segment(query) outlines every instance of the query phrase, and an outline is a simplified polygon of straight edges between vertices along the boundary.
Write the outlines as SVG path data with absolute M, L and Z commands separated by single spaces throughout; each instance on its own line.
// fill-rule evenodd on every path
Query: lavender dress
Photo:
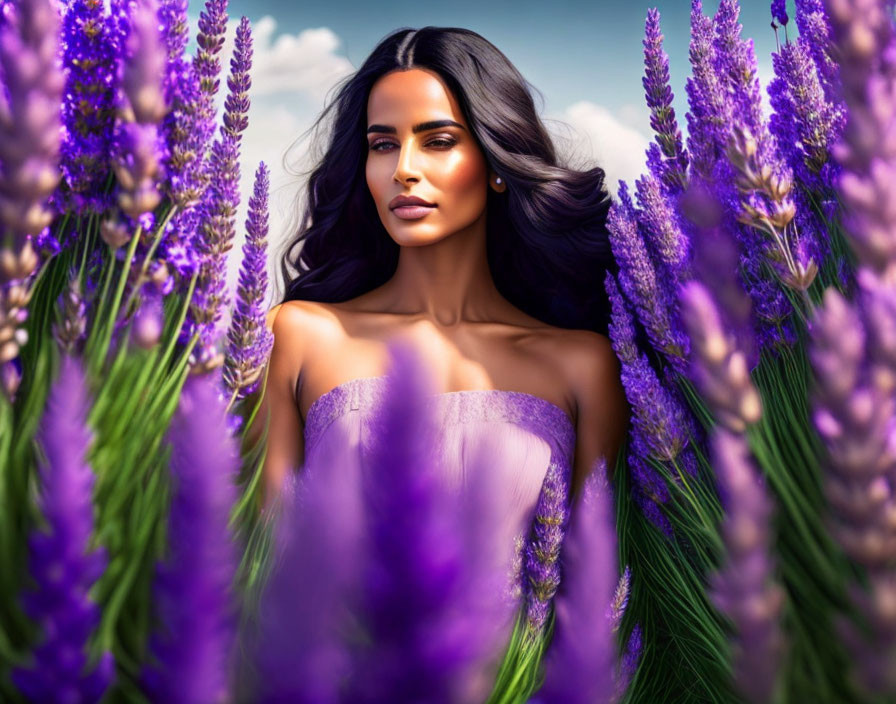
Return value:
M 444 464 L 453 475 L 445 478 L 450 484 L 465 483 L 467 468 L 465 458 L 479 442 L 500 443 L 504 466 L 492 469 L 499 472 L 504 489 L 507 532 L 514 536 L 527 533 L 549 464 L 553 461 L 570 471 L 575 444 L 575 429 L 567 413 L 550 401 L 528 393 L 504 390 L 463 390 L 436 394 L 431 397 L 442 430 L 440 450 L 443 454 Z M 314 401 L 308 411 L 304 433 L 306 462 L 335 463 L 339 466 L 362 466 L 365 460 L 369 417 L 385 389 L 386 376 L 357 378 L 333 388 Z
M 502 461 L 498 467 L 489 465 L 489 471 L 497 473 L 501 493 L 502 533 L 498 539 L 511 550 L 519 550 L 530 529 L 549 465 L 559 463 L 564 477 L 570 477 L 575 441 L 575 427 L 564 410 L 543 398 L 528 393 L 504 390 L 463 390 L 435 394 L 426 398 L 433 403 L 440 430 L 438 451 L 442 459 L 441 466 L 451 475 L 443 478 L 448 485 L 464 484 L 468 479 L 468 467 L 478 466 L 466 459 L 474 457 L 477 445 L 486 442 Z M 304 433 L 306 463 L 340 467 L 352 473 L 361 471 L 370 450 L 371 419 L 386 388 L 386 376 L 357 378 L 333 388 L 314 401 L 308 411 Z M 478 693 L 470 701 L 484 701 L 500 662 L 499 658 L 484 670 Z M 526 575 L 518 572 L 515 583 L 518 597 Z

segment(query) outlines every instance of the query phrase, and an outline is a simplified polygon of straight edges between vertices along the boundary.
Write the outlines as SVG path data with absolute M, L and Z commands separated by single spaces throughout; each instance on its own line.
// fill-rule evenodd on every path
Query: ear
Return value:
M 490 172 L 489 182 L 492 189 L 500 193 L 505 191 L 507 187 L 506 183 L 503 178 L 502 178 L 495 173 L 494 172 Z

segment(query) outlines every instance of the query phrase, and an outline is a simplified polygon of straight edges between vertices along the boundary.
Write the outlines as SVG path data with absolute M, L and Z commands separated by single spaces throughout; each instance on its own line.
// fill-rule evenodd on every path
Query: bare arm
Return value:
M 573 496 L 577 495 L 598 457 L 606 457 L 608 479 L 612 479 L 617 456 L 626 436 L 630 414 L 629 406 L 620 380 L 621 370 L 619 362 L 608 338 L 597 333 L 585 332 L 574 343 L 574 349 L 571 360 L 578 410 L 576 447 L 573 474 Z
M 268 313 L 267 326 L 274 333 L 274 343 L 266 371 L 267 378 L 260 406 L 252 424 L 247 430 L 247 439 L 254 444 L 268 425 L 266 451 L 262 472 L 262 485 L 263 501 L 265 505 L 278 493 L 289 473 L 298 469 L 303 462 L 304 450 L 304 430 L 295 396 L 295 391 L 303 359 L 303 313 L 300 307 L 288 303 L 276 306 Z

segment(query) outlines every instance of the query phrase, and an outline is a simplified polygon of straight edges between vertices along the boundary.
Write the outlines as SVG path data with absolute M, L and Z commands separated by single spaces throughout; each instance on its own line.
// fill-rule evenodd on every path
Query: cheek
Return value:
M 484 163 L 478 156 L 467 154 L 458 154 L 449 159 L 443 172 L 434 178 L 438 185 L 447 192 L 464 195 L 481 190 L 486 181 L 487 176 Z

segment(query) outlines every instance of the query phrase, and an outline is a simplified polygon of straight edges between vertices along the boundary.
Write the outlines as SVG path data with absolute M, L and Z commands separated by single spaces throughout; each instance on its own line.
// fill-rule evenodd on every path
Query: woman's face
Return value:
M 392 238 L 400 245 L 422 245 L 432 243 L 470 226 L 485 215 L 489 172 L 484 155 L 476 143 L 453 95 L 437 74 L 423 68 L 387 73 L 374 84 L 369 97 L 367 111 L 367 143 L 366 180 L 382 222 Z M 401 195 L 414 196 L 431 203 L 433 207 L 392 210 L 390 206 L 394 198 Z

